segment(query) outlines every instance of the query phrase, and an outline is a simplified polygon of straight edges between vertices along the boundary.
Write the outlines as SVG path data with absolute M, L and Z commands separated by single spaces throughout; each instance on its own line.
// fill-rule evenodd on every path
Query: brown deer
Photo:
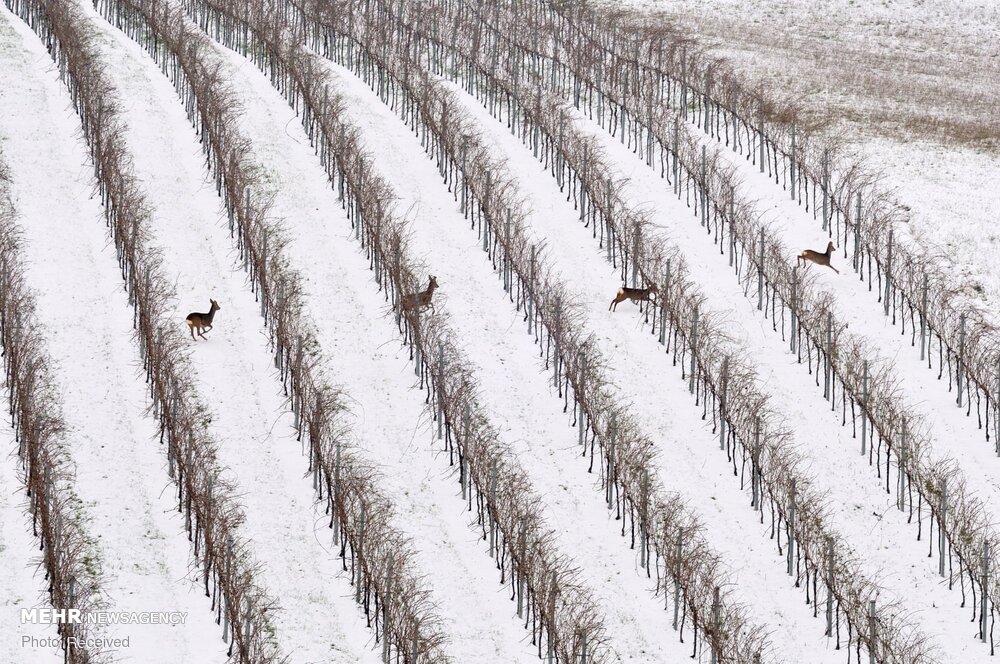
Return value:
M 631 288 L 623 286 L 617 291 L 616 297 L 612 301 L 608 311 L 616 310 L 617 304 L 627 299 L 632 301 L 637 304 L 650 301 L 650 296 L 658 292 L 656 286 L 652 285 L 645 289 Z
M 191 332 L 192 339 L 197 340 L 195 337 L 195 331 L 197 330 L 198 335 L 207 340 L 202 331 L 212 330 L 212 324 L 214 317 L 216 311 L 222 309 L 214 299 L 210 299 L 211 305 L 210 311 L 206 313 L 192 312 L 185 318 Z
M 836 248 L 832 242 L 829 242 L 825 253 L 820 253 L 816 251 L 808 249 L 804 250 L 797 258 L 797 266 L 800 262 L 804 265 L 806 261 L 810 261 L 819 265 L 824 265 L 832 269 L 839 274 L 839 270 L 832 266 L 830 262 L 832 253 Z
M 401 300 L 401 306 L 403 311 L 421 310 L 429 307 L 434 312 L 436 312 L 432 299 L 434 291 L 438 288 L 438 283 L 435 276 L 429 276 L 429 286 L 424 290 L 416 293 L 405 295 Z

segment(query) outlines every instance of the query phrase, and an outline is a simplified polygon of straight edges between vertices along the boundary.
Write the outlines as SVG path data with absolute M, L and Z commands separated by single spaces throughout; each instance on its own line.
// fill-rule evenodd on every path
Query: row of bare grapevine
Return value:
M 136 337 L 149 386 L 152 412 L 160 422 L 160 443 L 166 442 L 169 475 L 176 485 L 178 511 L 184 513 L 195 560 L 199 563 L 206 596 L 210 596 L 217 621 L 224 620 L 223 639 L 231 638 L 229 654 L 236 661 L 247 664 L 264 664 L 281 660 L 267 613 L 274 603 L 256 579 L 257 571 L 248 542 L 237 534 L 244 517 L 235 497 L 236 488 L 225 476 L 216 456 L 216 446 L 203 424 L 210 418 L 188 378 L 193 371 L 179 327 L 173 317 L 172 295 L 162 269 L 157 249 L 152 245 L 149 208 L 133 171 L 119 112 L 118 92 L 112 85 L 94 41 L 94 27 L 76 4 L 63 0 L 7 0 L 8 7 L 32 27 L 48 47 L 82 122 L 84 137 L 90 149 L 96 181 L 130 302 L 133 306 Z
M 749 158 L 809 210 L 810 198 L 814 217 L 822 210 L 823 228 L 843 246 L 845 259 L 852 244 L 852 265 L 862 278 L 867 260 L 869 291 L 874 285 L 871 272 L 875 266 L 878 297 L 895 324 L 898 317 L 904 335 L 908 318 L 912 347 L 920 330 L 921 359 L 931 365 L 930 336 L 938 337 L 939 379 L 947 364 L 949 387 L 959 390 L 958 405 L 971 414 L 974 393 L 979 424 L 989 442 L 991 406 L 995 448 L 1000 455 L 1000 328 L 929 242 L 913 229 L 909 212 L 881 183 L 882 177 L 856 157 L 845 137 L 822 136 L 808 125 L 797 105 L 760 83 L 748 88 L 740 74 L 667 25 L 639 18 L 629 11 L 612 11 L 592 3 L 541 3 L 532 1 L 517 4 L 494 29 L 554 57 L 551 79 L 572 88 L 576 101 L 608 94 L 630 109 L 619 115 L 624 133 L 626 118 L 637 141 L 648 116 L 664 105 L 677 108 L 680 116 Z
M 39 538 L 50 606 L 59 609 L 77 609 L 84 613 L 100 610 L 104 604 L 98 551 L 78 516 L 79 501 L 74 492 L 75 475 L 71 452 L 66 443 L 58 389 L 50 372 L 51 362 L 35 310 L 36 299 L 26 280 L 15 206 L 9 189 L 11 178 L 0 152 L 0 321 L 0 333 L 9 411 L 15 435 L 20 478 L 26 491 L 33 536 Z M 57 624 L 66 660 L 75 664 L 95 664 L 108 661 L 109 653 L 90 646 L 97 637 L 92 623 L 65 623 Z
M 427 109 L 425 109 L 425 115 L 433 116 L 434 113 L 441 113 L 439 128 L 443 136 L 454 136 L 469 135 L 470 132 L 461 129 L 461 122 L 455 119 L 454 109 L 459 105 L 454 101 L 448 99 L 446 94 L 444 99 L 436 99 L 427 105 Z M 858 592 L 853 593 L 847 592 L 841 599 L 854 608 L 855 612 L 849 612 L 849 618 L 855 618 L 854 625 L 864 625 L 869 621 L 868 608 L 867 603 L 864 598 L 874 594 L 874 584 L 867 584 L 867 582 L 861 582 L 857 584 Z M 885 623 L 891 623 L 896 632 L 897 637 L 896 641 L 898 653 L 905 653 L 905 657 L 913 657 L 914 653 L 918 653 L 922 648 L 921 637 L 917 636 L 905 623 L 890 616 L 885 618 Z M 561 132 L 560 140 L 563 146 L 567 146 L 562 156 L 567 156 L 566 151 L 572 152 L 576 148 L 582 147 L 581 152 L 577 155 L 585 153 L 587 156 L 584 162 L 584 171 L 599 174 L 607 171 L 606 167 L 602 169 L 601 167 L 594 169 L 594 165 L 591 160 L 594 158 L 594 148 L 585 140 L 573 140 L 580 138 L 569 132 Z M 816 536 L 811 538 L 811 542 L 807 541 L 812 544 L 812 552 L 816 554 L 816 560 L 819 561 L 826 556 L 829 548 L 829 537 L 821 528 L 818 533 L 814 532 L 809 533 Z M 514 103 L 519 100 L 519 106 L 518 111 L 530 115 L 529 107 L 533 98 L 537 99 L 541 99 L 541 97 L 531 94 L 530 91 L 531 86 L 522 82 L 521 85 L 523 96 L 520 100 L 511 99 L 513 94 L 509 88 L 502 91 L 508 95 L 508 99 L 510 103 Z M 560 109 L 552 107 L 541 109 L 539 115 L 544 118 L 561 118 L 565 121 L 565 112 Z M 775 473 L 774 477 L 780 477 L 785 479 L 785 495 L 789 494 L 787 478 L 790 476 L 794 478 L 797 474 L 787 472 L 790 468 L 784 465 L 783 469 L 785 472 Z M 458 154 L 464 154 L 467 144 L 460 148 L 456 142 L 452 151 L 451 158 L 455 161 L 461 163 L 461 159 Z M 607 193 L 607 197 L 603 196 L 596 202 L 591 204 L 599 207 L 604 203 L 612 199 L 612 194 L 613 184 L 608 183 Z M 502 236 L 508 231 L 505 231 L 502 223 L 503 215 L 501 214 L 494 217 L 497 221 L 497 225 L 496 234 Z M 419 43 L 419 34 L 416 39 L 413 34 L 407 34 L 399 39 L 405 39 L 405 43 L 410 44 Z M 638 222 L 641 227 L 641 217 L 628 220 L 624 225 L 627 229 L 636 227 L 634 222 Z M 813 571 L 815 575 L 816 570 L 827 570 L 830 566 L 827 562 L 826 564 L 814 566 Z M 572 170 L 574 166 L 579 166 L 579 160 L 569 160 L 566 165 Z M 447 147 L 447 139 L 443 139 L 445 144 L 441 146 L 429 145 L 428 150 L 433 151 L 442 147 Z M 800 493 L 797 500 L 793 498 L 795 502 L 808 502 L 808 496 L 805 496 L 806 501 Z M 617 190 L 615 190 L 612 206 L 615 202 L 624 205 L 618 198 Z M 690 322 L 693 307 L 687 308 L 687 321 Z M 382 30 L 380 34 L 393 34 L 394 30 L 390 28 L 389 30 Z M 526 128 L 522 127 L 524 131 L 523 136 L 527 142 L 529 132 Z M 855 579 L 855 570 L 851 570 L 852 573 L 846 574 L 847 578 Z M 551 131 L 547 133 L 554 143 L 554 138 L 557 132 Z M 451 167 L 447 163 L 441 168 L 444 174 Z M 683 291 L 685 280 L 682 275 L 679 282 Z M 423 17 L 427 17 L 427 12 L 417 12 L 416 15 Z M 513 128 L 517 122 L 512 121 L 508 117 L 508 124 Z M 770 467 L 781 468 L 782 464 L 770 463 Z M 698 335 L 700 341 L 704 334 L 703 330 L 699 329 Z M 470 162 L 470 164 L 475 163 L 478 171 L 483 166 L 477 162 Z M 879 650 L 888 650 L 888 646 L 883 643 Z M 453 44 L 460 40 L 452 38 L 447 42 Z M 837 565 L 837 572 L 842 571 L 841 565 Z M 690 329 L 689 325 L 683 325 L 682 329 Z M 692 299 L 697 300 L 701 299 L 696 294 Z M 556 126 L 563 123 L 556 119 Z M 537 142 L 537 134 L 531 138 Z M 493 169 L 487 167 L 487 172 L 493 172 Z M 657 271 L 652 271 L 652 274 L 663 274 Z M 711 332 L 704 338 L 712 338 Z M 660 249 L 654 248 L 653 253 L 657 253 Z M 495 73 L 497 68 L 487 70 Z M 807 558 L 807 577 L 808 573 L 809 562 Z M 673 280 L 677 283 L 677 276 L 674 275 Z M 807 517 L 804 521 L 808 524 L 810 520 Z M 516 91 L 517 84 L 513 82 L 513 86 Z M 626 241 L 626 246 L 631 246 L 630 242 Z M 788 504 L 787 502 L 781 501 L 780 504 Z M 627 250 L 621 253 L 627 255 Z M 656 263 L 655 257 L 651 262 Z M 744 452 L 751 452 L 748 448 Z M 650 267 L 647 261 L 646 268 Z M 661 335 L 664 334 L 661 327 Z M 721 378 L 726 379 L 725 374 Z M 749 436 L 743 440 L 749 440 Z M 547 160 L 548 156 L 546 153 L 545 157 Z M 711 355 L 722 355 L 720 353 Z M 662 258 L 659 263 L 662 265 Z M 596 223 L 595 225 L 595 235 L 596 233 Z M 786 459 L 791 458 L 786 455 Z M 808 552 L 811 547 L 807 547 Z M 412 88 L 409 92 L 413 93 Z M 601 161 L 598 157 L 597 162 Z M 803 479 L 800 475 L 799 480 Z M 545 151 L 548 152 L 548 146 Z M 656 323 L 654 319 L 654 328 Z M 588 390 L 582 390 L 586 393 Z M 407 87 L 404 82 L 404 87 Z M 494 65 L 496 61 L 494 58 Z M 439 155 L 439 162 L 441 158 Z M 516 264 L 516 257 L 514 261 Z
M 842 326 L 833 324 L 832 297 L 826 293 L 817 293 L 807 278 L 799 275 L 783 258 L 789 254 L 762 223 L 749 201 L 737 201 L 732 170 L 724 167 L 715 153 L 709 158 L 696 139 L 673 115 L 657 108 L 655 131 L 650 131 L 645 155 L 650 166 L 656 163 L 654 147 L 660 150 L 659 162 L 665 175 L 673 155 L 676 192 L 686 185 L 697 215 L 702 207 L 704 225 L 710 234 L 714 220 L 716 240 L 724 250 L 726 222 L 730 222 L 730 252 L 741 252 L 736 268 L 748 292 L 755 276 L 759 279 L 759 307 L 770 309 L 775 330 L 777 326 L 776 304 L 781 304 L 782 335 L 784 331 L 786 305 L 792 312 L 793 349 L 801 353 L 803 332 L 811 342 L 806 346 L 811 370 L 813 349 L 817 354 L 817 367 L 822 363 L 833 408 L 836 377 L 845 380 L 856 428 L 855 407 L 862 411 L 862 428 L 870 425 L 878 436 L 878 455 L 886 441 L 886 479 L 888 491 L 889 453 L 896 453 L 897 467 L 903 468 L 896 492 L 908 494 L 911 513 L 913 488 L 918 492 L 918 538 L 920 534 L 919 512 L 926 501 L 934 519 L 944 526 L 946 538 L 939 540 L 939 548 L 954 547 L 959 563 L 959 575 L 968 574 L 975 598 L 975 581 L 986 585 L 994 598 L 997 587 L 986 571 L 993 565 L 996 548 L 982 501 L 969 493 L 956 463 L 945 459 L 931 460 L 926 428 L 911 408 L 898 399 L 895 387 L 899 382 L 890 365 Z M 528 110 L 534 95 L 526 84 L 517 81 L 517 72 L 532 72 L 540 63 L 526 52 L 498 54 L 488 40 L 456 36 L 450 27 L 463 25 L 453 16 L 434 27 L 432 8 L 410 13 L 424 30 L 408 37 L 411 43 L 427 42 L 454 55 L 448 71 L 462 71 L 471 92 L 480 84 L 474 77 L 485 77 L 480 93 L 487 108 L 497 115 L 506 111 L 508 125 L 514 126 Z M 565 142 L 562 126 L 574 115 L 573 109 L 555 104 L 541 119 L 560 118 L 552 123 L 548 139 L 560 146 Z M 606 197 L 605 183 L 597 182 L 580 196 L 580 205 L 599 205 Z M 615 108 L 616 99 L 608 99 L 621 118 L 642 116 L 642 108 Z M 584 180 L 593 168 L 586 152 L 578 164 Z M 979 606 L 980 637 L 986 629 L 986 607 Z M 646 281 L 663 283 L 662 273 L 651 272 Z M 634 242 L 625 238 L 625 261 Z M 840 403 L 846 417 L 847 402 L 842 388 Z M 555 165 L 561 184 L 563 164 Z M 496 79 L 501 71 L 508 77 L 503 82 Z M 468 13 L 477 24 L 482 16 Z M 529 138 L 537 146 L 538 134 Z M 644 148 L 636 139 L 636 151 Z M 565 183 L 573 189 L 576 180 Z M 467 49 L 455 55 L 455 48 Z
M 351 578 L 368 619 L 374 618 L 375 639 L 382 642 L 384 657 L 390 652 L 389 643 L 414 661 L 447 662 L 445 639 L 428 592 L 415 565 L 412 545 L 392 523 L 397 518 L 390 499 L 379 491 L 374 469 L 353 444 L 341 416 L 346 410 L 343 394 L 324 376 L 315 330 L 303 311 L 301 277 L 285 254 L 286 235 L 281 225 L 271 219 L 258 169 L 254 165 L 250 141 L 239 132 L 240 107 L 231 83 L 226 80 L 211 42 L 186 18 L 181 7 L 162 2 L 131 2 L 108 0 L 97 4 L 106 18 L 151 52 L 172 79 L 196 130 L 203 136 L 202 147 L 229 215 L 231 235 L 261 306 L 261 314 L 267 324 L 276 366 L 293 412 L 299 440 L 307 440 L 309 467 L 318 501 L 324 502 L 346 572 L 346 549 L 350 548 Z M 355 139 L 345 148 L 359 150 Z
M 530 618 L 533 640 L 541 650 L 545 635 L 551 652 L 567 662 L 586 654 L 594 662 L 608 658 L 599 612 L 569 560 L 555 550 L 553 534 L 535 508 L 540 499 L 530 488 L 525 472 L 499 441 L 496 430 L 480 412 L 474 378 L 443 318 L 407 313 L 398 318 L 417 358 L 416 369 L 428 392 L 428 401 L 438 406 L 439 432 L 443 423 L 450 452 L 457 441 L 460 481 L 472 507 L 474 491 L 479 521 L 485 537 L 488 528 L 503 583 L 509 578 L 520 607 L 524 603 L 526 625 Z M 338 185 L 357 236 L 368 253 L 378 281 L 395 303 L 403 293 L 415 289 L 421 269 L 408 257 L 405 225 L 393 215 L 388 202 L 395 198 L 387 183 L 375 173 L 369 157 L 362 152 L 359 134 L 343 115 L 341 99 L 316 58 L 283 38 L 280 31 L 267 32 L 267 41 L 242 33 L 243 25 L 230 36 L 242 35 L 242 45 L 251 48 L 259 65 L 271 73 L 274 81 L 294 105 L 307 109 L 302 116 L 330 177 Z

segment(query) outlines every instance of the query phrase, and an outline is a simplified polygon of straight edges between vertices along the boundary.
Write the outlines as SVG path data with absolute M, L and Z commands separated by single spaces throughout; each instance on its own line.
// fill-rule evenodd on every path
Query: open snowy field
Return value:
M 933 318 L 923 354 L 925 304 L 883 293 L 883 265 L 872 258 L 853 271 L 847 245 L 820 254 L 833 231 L 754 162 L 749 129 L 745 155 L 704 130 L 693 110 L 654 136 L 659 111 L 637 90 L 646 83 L 679 99 L 680 81 L 608 76 L 583 58 L 558 60 L 572 31 L 519 32 L 517 25 L 552 25 L 562 6 L 538 0 L 496 3 L 420 1 L 8 0 L 0 10 L 0 294 L 8 419 L 0 435 L 0 663 L 484 663 L 915 664 L 992 662 L 1000 587 L 1000 363 L 972 373 L 949 311 Z M 843 134 L 912 212 L 912 245 L 947 258 L 945 281 L 989 308 L 1000 299 L 1000 198 L 985 184 L 997 179 L 1000 14 L 992 2 L 897 3 L 635 0 L 626 11 L 653 12 L 786 99 L 797 99 L 823 132 Z M 77 607 L 131 619 L 92 627 L 24 620 L 22 610 Z M 704 187 L 709 162 L 727 188 Z M 609 36 L 607 57 L 628 57 Z M 138 620 L 167 612 L 183 621 Z M 607 25 L 571 26 L 597 36 Z

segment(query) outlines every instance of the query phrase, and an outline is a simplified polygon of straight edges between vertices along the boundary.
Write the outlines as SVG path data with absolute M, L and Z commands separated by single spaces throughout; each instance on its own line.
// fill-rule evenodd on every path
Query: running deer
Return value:
M 800 262 L 804 265 L 806 261 L 810 261 L 820 265 L 824 265 L 832 269 L 839 274 L 839 270 L 833 267 L 830 262 L 832 253 L 836 248 L 832 242 L 829 242 L 825 253 L 820 253 L 816 251 L 808 249 L 804 250 L 797 258 L 797 266 Z
M 631 288 L 623 286 L 617 292 L 616 296 L 609 307 L 609 311 L 616 310 L 617 304 L 627 299 L 632 301 L 637 304 L 650 301 L 651 295 L 657 293 L 656 285 L 652 285 L 645 289 Z
M 432 299 L 434 291 L 438 288 L 438 283 L 435 276 L 429 276 L 429 286 L 424 290 L 416 293 L 405 295 L 401 300 L 401 306 L 403 311 L 412 311 L 416 309 L 418 311 L 429 307 L 434 312 L 436 312 Z
M 207 340 L 202 331 L 212 330 L 212 324 L 214 317 L 216 311 L 222 309 L 214 299 L 210 299 L 211 307 L 209 312 L 205 313 L 192 312 L 185 318 L 191 332 L 192 339 L 197 340 L 195 337 L 195 331 L 197 330 L 198 335 Z

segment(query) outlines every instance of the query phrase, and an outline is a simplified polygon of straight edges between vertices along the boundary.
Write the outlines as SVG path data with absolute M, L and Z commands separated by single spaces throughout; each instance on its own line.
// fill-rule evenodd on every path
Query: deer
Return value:
M 422 291 L 406 295 L 401 300 L 401 307 L 403 311 L 411 311 L 415 310 L 419 311 L 429 307 L 434 314 L 436 311 L 432 299 L 434 292 L 438 287 L 438 283 L 435 276 L 429 276 L 429 286 Z
M 839 274 L 839 270 L 832 266 L 830 262 L 832 252 L 837 249 L 832 242 L 829 242 L 825 253 L 821 253 L 813 250 L 807 249 L 803 250 L 797 258 L 797 266 L 800 262 L 804 265 L 806 261 L 810 261 L 819 265 L 824 265 L 830 268 Z
M 191 333 L 192 339 L 196 340 L 195 333 L 196 329 L 198 335 L 207 340 L 202 331 L 211 330 L 215 312 L 221 309 L 219 305 L 214 299 L 210 299 L 211 306 L 210 311 L 206 313 L 192 312 L 186 317 L 186 321 Z
M 609 306 L 609 311 L 616 311 L 617 304 L 627 299 L 632 301 L 637 304 L 641 302 L 649 302 L 651 295 L 658 292 L 656 286 L 652 285 L 644 289 L 630 288 L 623 285 L 619 290 Z

